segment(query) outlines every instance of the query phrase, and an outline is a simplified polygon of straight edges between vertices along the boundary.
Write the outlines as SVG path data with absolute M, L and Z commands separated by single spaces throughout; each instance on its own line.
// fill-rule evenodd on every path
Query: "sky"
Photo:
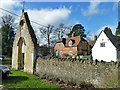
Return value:
M 88 1 L 90 2 L 27 2 L 27 0 L 24 4 L 24 8 L 25 12 L 27 12 L 29 16 L 29 19 L 45 26 L 49 24 L 53 25 L 56 27 L 57 27 L 62 23 L 67 26 L 73 26 L 76 24 L 80 24 L 85 27 L 86 32 L 90 32 L 89 37 L 93 39 L 94 35 L 98 35 L 102 29 L 103 31 L 105 27 L 110 27 L 114 35 L 117 26 L 118 24 L 118 3 L 116 2 L 102 2 L 99 0 L 97 1 L 99 2 Z M 0 0 L 0 7 L 15 13 L 21 16 L 21 14 L 23 7 L 23 2 L 20 2 L 17 0 L 4 0 Z M 41 26 L 35 24 L 31 22 L 34 29 L 36 33 L 39 33 L 39 29 L 37 29 Z M 1 17 L 6 14 L 6 12 L 1 10 L 0 11 L 0 17 Z M 20 17 L 16 17 L 16 22 L 19 23 Z M 38 36 L 40 39 L 39 35 Z M 19 2 L 15 2 L 17 1 Z

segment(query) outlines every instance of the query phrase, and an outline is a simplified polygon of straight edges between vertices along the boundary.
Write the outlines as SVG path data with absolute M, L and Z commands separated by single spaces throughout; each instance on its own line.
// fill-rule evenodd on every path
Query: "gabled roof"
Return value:
M 116 35 L 111 34 L 108 32 L 104 31 L 104 32 L 106 35 L 110 40 L 115 47 L 119 49 L 120 47 L 118 44 L 119 42 L 120 44 L 120 37 L 118 36 L 114 36 Z
M 60 43 L 60 42 L 64 44 L 65 46 L 66 42 L 66 38 L 63 38 L 59 40 L 55 43 Z
M 113 35 L 112 33 L 106 30 L 102 31 L 101 32 L 98 37 L 99 37 L 102 32 L 104 32 L 111 42 L 117 49 L 120 49 L 120 37 L 118 36 Z
M 23 12 L 25 11 L 21 12 L 24 14 L 25 20 L 28 27 L 29 32 L 31 36 L 31 38 L 34 44 L 37 45 L 37 39 L 34 31 L 31 25 L 27 12 Z
M 79 36 L 75 36 L 77 37 L 71 37 L 64 39 L 66 38 L 63 38 L 55 43 L 59 43 L 62 42 L 66 47 L 69 46 L 69 41 L 74 41 L 73 45 L 71 46 L 75 46 L 74 47 L 78 45 L 81 40 L 86 41 L 85 39 Z
M 74 40 L 75 41 L 73 45 L 71 46 L 77 46 L 79 43 L 81 39 L 81 37 L 79 36 L 75 36 L 77 37 L 71 37 L 66 39 L 66 45 L 64 46 L 69 46 L 69 42 L 70 40 Z

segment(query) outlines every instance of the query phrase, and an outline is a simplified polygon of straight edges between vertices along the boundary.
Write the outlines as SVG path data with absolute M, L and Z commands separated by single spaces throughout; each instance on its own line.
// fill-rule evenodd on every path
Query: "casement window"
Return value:
M 101 42 L 103 43 L 100 43 L 100 47 L 105 47 L 105 42 Z
M 60 51 L 60 57 L 62 55 L 62 51 Z
M 70 41 L 69 44 L 69 46 L 72 46 L 72 41 Z
M 56 56 L 58 56 L 58 51 L 56 51 Z
M 72 55 L 72 51 L 69 51 L 69 55 Z
M 58 47 L 61 47 L 61 44 L 58 44 Z

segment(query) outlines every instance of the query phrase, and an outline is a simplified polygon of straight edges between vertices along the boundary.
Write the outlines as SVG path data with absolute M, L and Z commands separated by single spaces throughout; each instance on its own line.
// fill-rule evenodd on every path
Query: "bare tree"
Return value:
M 49 24 L 47 27 L 47 28 L 42 27 L 41 29 L 40 27 L 41 36 L 45 38 L 46 39 L 48 44 L 48 48 L 50 48 L 50 38 L 53 31 L 53 27 L 55 26 Z
M 63 36 L 71 31 L 71 26 L 65 26 L 64 24 L 60 24 L 58 28 L 57 27 L 56 31 L 58 34 L 58 39 L 61 40 L 59 39 L 63 38 Z

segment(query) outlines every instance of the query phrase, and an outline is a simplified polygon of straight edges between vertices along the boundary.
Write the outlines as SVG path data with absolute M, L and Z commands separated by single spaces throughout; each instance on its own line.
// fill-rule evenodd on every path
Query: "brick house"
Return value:
M 54 50 L 56 54 L 56 56 L 59 55 L 62 57 L 65 57 L 64 54 L 67 54 L 75 57 L 77 54 L 77 56 L 82 55 L 88 55 L 89 53 L 89 48 L 90 50 L 88 42 L 83 38 L 79 36 L 74 37 L 72 34 L 72 37 L 66 38 L 62 38 L 61 40 L 57 41 L 54 47 Z

